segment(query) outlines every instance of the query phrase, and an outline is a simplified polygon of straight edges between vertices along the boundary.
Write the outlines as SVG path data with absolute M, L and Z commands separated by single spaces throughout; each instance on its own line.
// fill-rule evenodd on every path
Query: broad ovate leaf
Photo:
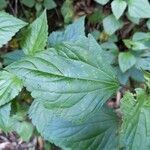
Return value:
M 25 85 L 32 95 L 36 100 L 42 101 L 45 107 L 49 109 L 51 113 L 51 117 L 56 116 L 60 116 L 68 119 L 69 120 L 81 121 L 94 112 L 100 109 L 105 102 L 114 94 L 115 94 L 119 87 L 115 72 L 103 57 L 100 46 L 95 46 L 95 43 L 87 38 L 87 40 L 81 42 L 85 42 L 86 47 L 79 47 L 78 43 L 70 46 L 69 44 L 62 45 L 60 49 L 56 49 L 52 48 L 37 54 L 32 57 L 27 57 L 7 67 L 9 71 L 14 73 L 18 76 L 24 81 Z
M 121 17 L 125 10 L 127 6 L 127 5 L 126 1 L 122 0 L 114 0 L 111 4 L 112 11 L 114 15 L 116 18 L 117 19 L 119 19 Z
M 0 12 L 0 47 L 1 47 L 9 41 L 10 41 L 13 36 L 22 28 L 26 25 L 28 24 L 26 23 L 21 20 L 16 18 L 11 15 L 8 14 L 4 12 Z
M 121 110 L 123 113 L 123 122 L 121 128 L 121 146 L 125 148 L 126 149 L 141 149 L 148 150 L 150 146 L 150 104 L 150 95 L 147 93 L 142 89 L 136 89 L 136 94 L 133 94 L 129 92 L 126 93 L 121 101 Z
M 123 52 L 119 53 L 119 55 L 118 60 L 119 58 L 118 62 L 119 60 L 119 65 L 122 72 L 125 72 L 133 66 L 135 65 L 136 61 L 136 59 L 134 55 L 130 52 Z
M 150 4 L 148 0 L 129 0 L 128 3 L 128 10 L 129 14 L 131 17 L 140 18 L 150 18 Z
M 79 40 L 77 39 L 81 36 L 84 36 L 85 34 L 85 30 L 84 23 L 85 17 L 81 17 L 81 18 L 77 20 L 73 23 L 67 26 L 64 31 L 60 31 L 52 32 L 49 36 L 48 40 L 48 44 L 49 46 L 53 46 L 63 43 L 61 42 L 70 41 L 74 41 Z
M 47 19 L 46 12 L 45 10 L 39 18 L 38 18 L 31 24 L 29 26 L 27 29 L 28 30 L 24 33 L 24 37 L 21 43 L 21 46 L 23 50 L 26 55 L 34 55 L 36 52 L 44 50 L 44 49 L 46 46 L 47 41 L 48 37 L 48 30 Z
M 22 82 L 19 78 L 12 74 L 6 71 L 1 71 L 0 74 L 0 106 L 1 106 L 7 103 L 13 99 L 18 95 L 21 90 L 23 86 Z
M 110 15 L 108 16 L 105 18 L 104 18 L 103 22 L 103 26 L 106 33 L 110 35 L 114 34 L 115 32 L 123 26 L 123 22 L 121 20 L 117 20 L 114 15 Z
M 115 113 L 111 110 L 107 108 L 103 108 L 88 119 L 86 121 L 78 123 L 73 123 L 64 119 L 59 117 L 55 117 L 51 118 L 51 112 L 43 106 L 40 102 L 36 101 L 34 101 L 31 106 L 30 108 L 29 115 L 32 120 L 33 124 L 37 127 L 37 129 L 45 139 L 64 149 L 73 150 L 71 149 L 85 150 L 104 149 L 108 150 L 117 149 L 118 145 L 118 129 L 117 129 L 119 125 L 118 118 Z

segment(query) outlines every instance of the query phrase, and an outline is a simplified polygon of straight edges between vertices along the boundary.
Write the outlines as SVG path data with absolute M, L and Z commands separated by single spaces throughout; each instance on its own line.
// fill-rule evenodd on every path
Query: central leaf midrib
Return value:
M 67 78 L 70 79 L 79 80 L 83 80 L 95 82 L 106 83 L 111 85 L 115 83 L 117 86 L 118 84 L 113 80 L 109 82 L 108 83 L 105 79 L 105 81 L 103 80 L 89 79 L 87 78 L 86 80 L 86 78 L 72 77 L 67 76 L 63 75 L 50 73 L 42 71 L 37 70 L 35 69 L 31 69 L 24 67 L 25 68 L 20 67 L 16 67 L 19 69 L 24 69 L 32 71 L 31 72 L 29 72 L 23 76 L 27 76 L 27 74 L 32 72 L 33 71 L 33 72 L 37 72 L 38 74 L 38 72 L 42 74 L 43 76 L 43 74 L 56 77 L 65 77 L 67 80 Z M 11 67 L 11 69 L 16 69 L 15 67 Z M 52 80 L 51 82 L 53 82 Z

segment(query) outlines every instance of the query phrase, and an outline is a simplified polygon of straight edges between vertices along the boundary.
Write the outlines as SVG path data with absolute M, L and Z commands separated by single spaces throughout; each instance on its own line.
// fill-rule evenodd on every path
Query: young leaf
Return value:
M 44 0 L 43 4 L 45 8 L 49 10 L 55 8 L 56 6 L 56 4 L 54 0 Z
M 21 90 L 23 86 L 22 83 L 22 81 L 14 75 L 10 73 L 6 72 L 8 71 L 3 71 L 1 72 L 0 73 L 0 106 L 1 106 L 7 103 L 17 96 L 18 94 Z
M 64 18 L 64 22 L 67 24 L 71 22 L 73 19 L 74 14 L 73 1 L 71 0 L 65 0 L 62 6 L 61 7 L 61 12 Z
M 44 11 L 41 16 L 34 21 L 28 28 L 25 34 L 21 44 L 23 50 L 26 55 L 34 55 L 36 52 L 44 50 L 44 48 L 45 48 L 48 36 L 48 27 L 47 22 L 46 11 Z
M 127 6 L 127 5 L 126 1 L 122 0 L 114 0 L 111 4 L 112 11 L 114 15 L 116 18 L 117 19 L 119 19 L 121 17 Z
M 135 95 L 129 92 L 126 93 L 121 101 L 121 109 L 123 113 L 123 123 L 121 129 L 121 145 L 126 149 L 141 149 L 148 150 L 150 145 L 150 118 L 149 120 L 150 114 L 150 95 L 149 95 L 142 89 L 137 89 Z
M 81 150 L 92 149 L 90 150 L 97 149 L 104 149 L 108 150 L 117 149 L 118 145 L 118 141 L 117 128 L 119 124 L 118 119 L 115 113 L 111 110 L 107 108 L 103 108 L 98 111 L 98 112 L 93 114 L 93 116 L 86 120 L 86 121 L 78 123 L 73 123 L 66 120 L 62 118 L 58 117 L 51 118 L 51 112 L 43 106 L 40 102 L 34 101 L 31 106 L 30 108 L 29 115 L 32 120 L 33 124 L 34 124 L 45 139 L 55 144 L 63 149 L 76 149 Z
M 85 29 L 84 25 L 85 17 L 81 17 L 81 18 L 77 20 L 72 24 L 67 26 L 65 30 L 64 31 L 60 31 L 52 32 L 49 36 L 48 41 L 48 45 L 50 46 L 54 46 L 60 44 L 65 41 L 74 41 L 79 40 L 77 39 L 81 36 L 84 36 L 85 34 Z
M 140 18 L 150 18 L 150 4 L 148 0 L 129 0 L 128 5 L 128 10 L 129 14 L 131 17 Z
M 35 5 L 36 1 L 34 0 L 21 0 L 21 3 L 30 8 L 31 8 Z
M 147 49 L 150 47 L 149 41 L 141 41 L 143 40 L 139 41 L 125 40 L 123 40 L 124 44 L 130 49 L 134 50 L 135 51 L 139 51 Z
M 123 22 L 119 20 L 116 19 L 115 16 L 111 15 L 107 16 L 103 21 L 103 25 L 105 32 L 109 34 L 109 35 L 113 35 L 112 34 L 123 26 Z
M 130 52 L 121 52 L 119 55 L 119 64 L 120 68 L 122 71 L 123 72 L 127 71 L 129 69 L 134 65 L 135 65 L 136 61 L 136 59 L 134 55 Z
M 106 60 L 102 58 L 102 52 L 99 46 L 95 46 L 94 42 L 87 39 L 86 41 L 83 41 L 87 47 L 80 47 L 80 45 L 71 45 L 71 48 L 68 44 L 61 48 L 60 54 L 57 54 L 57 49 L 49 49 L 40 53 L 38 53 L 32 57 L 28 57 L 7 67 L 8 70 L 14 73 L 24 80 L 25 85 L 28 90 L 32 92 L 32 96 L 38 100 L 41 100 L 44 104 L 52 113 L 51 117 L 55 116 L 60 116 L 73 120 L 80 121 L 85 119 L 93 112 L 99 110 L 104 103 L 118 90 L 119 86 L 116 77 L 115 73 L 109 64 Z
M 9 41 L 10 41 L 13 36 L 22 28 L 26 25 L 28 24 L 24 22 L 23 21 L 16 18 L 4 12 L 0 12 L 0 47 L 1 47 Z

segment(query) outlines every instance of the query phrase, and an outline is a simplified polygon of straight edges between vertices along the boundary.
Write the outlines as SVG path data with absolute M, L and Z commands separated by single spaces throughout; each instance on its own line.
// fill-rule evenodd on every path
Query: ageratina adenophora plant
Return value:
M 33 22 L 29 24 L 4 12 L 0 12 L 0 47 L 7 43 L 15 34 L 19 32 L 21 36 L 21 49 L 7 54 L 4 57 L 4 66 L 0 73 L 0 127 L 4 132 L 16 131 L 24 139 L 28 139 L 33 133 L 33 124 L 44 139 L 52 143 L 65 150 L 116 150 L 120 149 L 131 150 L 150 150 L 150 89 L 150 32 L 134 32 L 132 39 L 121 39 L 127 48 L 127 51 L 119 51 L 115 40 L 117 40 L 113 33 L 122 27 L 124 22 L 120 18 L 126 9 L 127 16 L 136 24 L 142 18 L 150 18 L 150 6 L 147 0 L 132 0 L 128 1 L 118 0 L 112 0 L 111 5 L 113 14 L 108 16 L 103 19 L 103 25 L 105 33 L 109 36 L 107 42 L 97 42 L 95 34 L 91 33 L 85 34 L 85 17 L 81 17 L 66 27 L 64 30 L 53 32 L 48 36 L 48 28 L 46 10 Z M 21 107 L 16 113 L 16 107 L 13 102 L 17 100 L 22 90 L 28 91 L 31 95 L 33 100 L 27 111 L 28 120 L 17 115 L 24 112 Z M 110 0 L 95 0 L 101 4 L 106 4 Z M 17 55 L 17 60 L 12 59 L 14 55 Z M 129 85 L 135 83 L 134 87 Z M 27 130 L 23 130 L 26 126 Z M 149 27 L 149 20 L 147 24 Z

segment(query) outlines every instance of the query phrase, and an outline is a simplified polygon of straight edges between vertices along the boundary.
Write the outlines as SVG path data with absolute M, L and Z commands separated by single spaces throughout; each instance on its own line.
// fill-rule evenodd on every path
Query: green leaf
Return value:
M 25 121 L 23 122 L 15 121 L 14 123 L 13 130 L 15 130 L 24 141 L 29 141 L 29 140 L 31 137 L 33 133 L 33 127 L 31 123 Z
M 38 18 L 40 16 L 43 10 L 43 6 L 41 2 L 37 2 L 35 5 L 36 15 Z
M 150 40 L 150 33 L 148 31 L 147 33 L 143 32 L 135 32 L 132 38 L 133 41 L 146 41 Z
M 148 49 L 147 51 L 145 51 L 139 55 L 137 57 L 136 67 L 139 69 L 148 70 L 150 71 L 150 62 L 149 64 L 150 60 L 150 53 Z
M 138 82 L 143 83 L 144 82 L 144 78 L 143 73 L 141 70 L 142 69 L 138 69 L 135 67 L 133 67 L 131 68 L 125 72 L 122 72 L 119 68 L 115 68 L 117 69 L 117 74 L 119 82 L 123 85 L 127 85 L 129 81 L 129 77 L 130 78 L 135 81 Z
M 95 12 L 94 10 L 92 14 L 88 16 L 88 22 L 92 24 L 94 24 L 101 23 L 104 17 L 104 13 L 103 15 L 102 10 L 95 10 Z
M 0 107 L 0 129 L 5 132 L 7 132 L 16 131 L 21 138 L 25 141 L 28 141 L 32 135 L 33 131 L 33 125 L 32 125 L 26 121 L 22 121 L 17 118 L 19 118 L 18 114 L 11 116 L 11 105 L 10 103 L 5 105 L 4 105 Z
M 150 60 L 150 56 L 148 57 L 149 56 L 145 57 L 141 57 L 143 56 L 139 57 L 138 56 L 136 66 L 138 69 L 149 70 L 150 72 L 150 62 L 149 64 Z
M 46 11 L 44 11 L 41 16 L 34 21 L 28 28 L 25 34 L 21 44 L 23 50 L 26 55 L 34 55 L 36 52 L 44 50 L 44 49 L 46 46 L 46 44 L 48 36 L 48 29 L 47 20 Z
M 38 100 L 42 101 L 47 108 L 52 112 L 51 117 L 55 116 L 59 116 L 80 122 L 82 120 L 86 119 L 88 114 L 90 117 L 90 113 L 99 110 L 104 103 L 118 90 L 119 86 L 116 77 L 115 73 L 111 67 L 107 62 L 107 60 L 103 59 L 102 51 L 99 45 L 94 43 L 93 40 L 87 38 L 87 40 L 79 40 L 77 43 L 70 45 L 67 43 L 59 49 L 49 49 L 40 53 L 38 53 L 33 57 L 27 57 L 7 67 L 9 71 L 14 73 L 21 78 L 24 82 L 27 89 L 31 92 L 32 96 Z M 79 41 L 81 42 L 79 46 Z
M 123 40 L 124 44 L 130 49 L 131 49 L 135 51 L 145 50 L 149 48 L 150 46 L 149 41 L 142 41 L 144 40 L 137 41 L 127 40 Z
M 23 57 L 25 56 L 22 50 L 14 50 L 16 51 L 9 52 L 2 56 L 3 60 L 4 58 L 3 63 L 4 65 L 8 65 L 14 62 L 19 60 Z
M 18 94 L 21 90 L 23 85 L 22 86 L 22 81 L 14 75 L 5 71 L 1 71 L 0 74 L 0 106 L 1 106 L 7 103 L 17 96 Z
M 61 8 L 61 12 L 64 18 L 64 22 L 67 24 L 71 22 L 72 22 L 74 14 L 73 1 L 71 0 L 65 0 Z
M 112 35 L 114 33 L 123 26 L 123 22 L 119 20 L 116 19 L 115 16 L 111 15 L 107 16 L 103 21 L 103 25 L 105 32 L 109 34 L 110 35 Z
M 4 131 L 5 132 L 10 131 L 11 127 L 10 120 L 10 115 L 11 107 L 10 103 L 8 104 L 7 104 L 3 106 L 0 107 L 0 129 Z
M 136 92 L 136 94 L 133 94 L 129 92 L 126 93 L 121 101 L 121 109 L 123 113 L 123 123 L 121 127 L 121 141 L 122 147 L 124 147 L 126 149 L 139 149 L 148 150 L 150 145 L 150 118 L 149 120 L 150 114 L 150 95 L 149 95 L 142 89 L 137 89 Z
M 133 66 L 135 65 L 136 61 L 136 59 L 134 55 L 130 52 L 121 52 L 120 54 L 119 52 L 119 56 L 118 60 L 119 58 L 118 62 L 119 60 L 119 65 L 122 72 L 125 72 Z
M 145 81 L 148 88 L 150 91 L 150 73 L 145 71 L 144 74 Z
M 79 40 L 77 39 L 81 36 L 84 36 L 85 34 L 85 29 L 84 25 L 85 17 L 81 17 L 81 18 L 77 20 L 72 24 L 68 25 L 64 31 L 60 31 L 52 32 L 49 36 L 48 41 L 48 45 L 50 46 L 54 46 L 60 44 L 65 41 L 74 41 Z
M 104 149 L 108 150 L 117 149 L 118 141 L 117 128 L 119 124 L 118 119 L 115 113 L 111 110 L 107 108 L 100 109 L 97 113 L 94 113 L 92 117 L 83 122 L 77 124 L 68 121 L 59 117 L 55 117 L 51 118 L 51 112 L 43 106 L 40 102 L 34 101 L 31 106 L 30 109 L 29 113 L 30 117 L 31 118 L 33 123 L 37 128 L 38 130 L 46 140 L 48 140 L 63 149 L 76 149 L 81 150 L 92 149 L 90 150 L 99 149 Z
M 134 34 L 132 38 L 132 40 L 128 39 L 127 40 L 123 40 L 124 44 L 129 48 L 127 49 L 131 49 L 135 51 L 135 52 L 138 51 L 136 52 L 140 51 L 138 52 L 143 51 L 143 53 L 145 49 L 146 50 L 150 48 L 150 41 L 149 43 L 150 39 L 150 34 L 149 32 L 145 33 L 141 32 L 138 32 L 134 33 Z
M 95 0 L 96 2 L 102 5 L 104 5 L 108 3 L 110 1 L 108 0 Z
M 35 5 L 36 1 L 34 0 L 21 0 L 21 3 L 30 8 L 31 8 Z
M 125 10 L 127 6 L 127 5 L 126 1 L 122 0 L 114 0 L 111 4 L 112 11 L 114 15 L 116 18 L 117 19 L 119 19 L 121 17 Z
M 74 59 L 78 59 L 79 58 L 68 51 L 74 51 L 74 47 L 77 47 L 75 48 L 79 50 L 77 51 L 82 51 L 80 52 L 79 53 L 84 59 L 84 52 L 82 55 L 82 52 L 84 49 L 89 49 L 89 51 L 91 51 L 92 56 L 93 54 L 93 49 L 96 49 L 97 53 L 95 53 L 96 56 L 98 52 L 99 53 L 101 53 L 101 56 L 105 58 L 107 60 L 109 59 L 108 63 L 111 64 L 112 64 L 114 58 L 115 59 L 112 53 L 108 51 L 107 52 L 101 48 L 99 44 L 97 42 L 92 35 L 89 34 L 87 39 L 85 36 L 80 36 L 80 38 L 74 42 L 63 42 L 61 45 L 57 46 L 57 50 L 56 53 L 65 57 L 68 57 L 70 54 L 70 57 Z M 95 60 L 93 59 L 93 62 L 91 61 L 92 64 Z M 91 55 L 89 59 L 92 59 Z M 90 44 L 90 48 L 89 46 Z
M 56 6 L 56 2 L 55 4 L 54 0 L 44 0 L 43 4 L 45 8 L 49 10 L 55 8 Z
M 135 24 L 139 24 L 140 22 L 140 18 L 136 18 L 131 16 L 130 15 L 127 11 L 126 15 L 129 20 L 133 23 Z
M 138 69 L 135 67 L 134 67 L 129 70 L 129 71 L 131 78 L 135 81 L 140 82 L 144 82 L 144 78 L 143 73 L 141 70 L 141 69 L 142 68 Z
M 128 10 L 129 14 L 131 17 L 140 18 L 150 18 L 150 2 L 149 4 L 148 0 L 129 0 L 128 5 Z
M 13 36 L 22 28 L 26 25 L 28 24 L 24 22 L 23 21 L 16 18 L 4 12 L 0 12 L 0 47 L 1 47 L 9 41 L 10 41 Z

